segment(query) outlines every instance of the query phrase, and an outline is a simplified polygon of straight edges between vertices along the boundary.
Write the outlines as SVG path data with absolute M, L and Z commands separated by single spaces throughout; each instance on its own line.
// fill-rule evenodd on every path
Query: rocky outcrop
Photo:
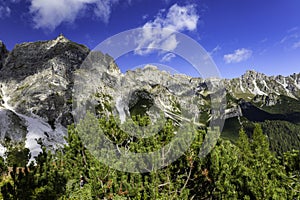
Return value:
M 7 51 L 6 47 L 2 41 L 0 39 L 0 70 L 1 70 L 4 64 L 6 58 L 8 54 L 8 49 Z
M 227 119 L 235 117 L 239 117 L 242 116 L 242 111 L 239 105 L 232 107 L 225 110 L 225 118 Z
M 275 94 L 271 93 L 267 95 L 258 95 L 253 98 L 253 102 L 256 103 L 260 104 L 261 105 L 269 106 L 273 106 L 277 104 L 280 104 L 281 102 L 280 96 L 279 96 Z
M 9 110 L 4 109 L 0 109 L 0 137 L 1 141 L 5 141 L 6 139 L 10 140 L 14 142 L 19 142 L 24 141 L 27 133 L 27 129 L 26 127 L 25 120 L 22 119 L 17 115 L 13 112 Z

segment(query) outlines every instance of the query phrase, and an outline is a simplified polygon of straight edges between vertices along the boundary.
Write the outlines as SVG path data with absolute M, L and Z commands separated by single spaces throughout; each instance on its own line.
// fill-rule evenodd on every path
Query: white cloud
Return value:
M 265 38 L 259 41 L 261 43 L 266 43 L 268 40 L 268 38 Z
M 209 55 L 212 56 L 216 53 L 221 50 L 221 46 L 219 45 L 217 45 L 210 53 L 209 51 Z
M 293 44 L 293 49 L 297 49 L 300 48 L 300 41 L 296 42 Z
M 284 50 L 294 50 L 300 48 L 300 31 L 298 27 L 295 27 L 291 29 L 286 32 L 291 33 L 282 38 L 280 42 L 278 43 L 284 47 Z
M 162 57 L 161 62 L 169 62 L 174 58 L 177 56 L 173 53 L 168 53 L 166 54 Z
M 230 63 L 236 63 L 244 61 L 248 59 L 252 56 L 252 50 L 247 49 L 243 48 L 239 49 L 238 49 L 233 52 L 235 53 L 224 55 L 224 58 L 225 62 L 229 64 Z
M 7 6 L 1 6 L 0 4 L 0 19 L 3 18 L 9 17 L 11 13 L 11 11 L 9 7 Z
M 33 16 L 33 20 L 36 28 L 42 28 L 46 29 L 53 30 L 63 22 L 67 22 L 72 23 L 77 18 L 79 14 L 86 11 L 88 7 L 93 9 L 95 15 L 103 21 L 107 23 L 109 19 L 111 13 L 111 9 L 113 5 L 117 4 L 120 0 L 53 0 L 49 1 L 41 0 L 30 0 L 31 2 L 30 8 L 30 12 Z
M 299 30 L 299 27 L 294 27 L 292 28 L 288 30 L 287 29 L 287 33 L 295 32 L 295 31 Z
M 292 34 L 288 35 L 281 39 L 282 40 L 278 43 L 282 44 L 288 41 L 293 40 L 299 38 L 299 34 L 297 33 Z
M 143 27 L 142 33 L 137 37 L 136 42 L 138 46 L 135 51 L 136 54 L 143 55 L 147 54 L 152 52 L 154 48 L 159 49 L 166 51 L 173 51 L 177 47 L 178 43 L 176 36 L 174 32 L 187 31 L 192 31 L 196 30 L 199 17 L 196 12 L 195 5 L 179 6 L 176 4 L 172 5 L 165 16 L 164 14 L 165 10 L 161 10 L 155 19 L 146 23 Z
M 142 16 L 142 19 L 145 20 L 150 16 L 147 14 L 146 14 Z

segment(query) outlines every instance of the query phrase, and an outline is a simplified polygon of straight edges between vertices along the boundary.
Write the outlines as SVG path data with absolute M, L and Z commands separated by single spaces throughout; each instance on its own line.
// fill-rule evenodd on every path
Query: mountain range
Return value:
M 61 35 L 53 40 L 47 41 L 28 42 L 16 45 L 11 52 L 7 50 L 4 43 L 0 41 L 0 151 L 3 156 L 6 149 L 5 145 L 8 140 L 14 143 L 24 142 L 26 147 L 30 150 L 32 158 L 41 151 L 40 142 L 49 149 L 54 149 L 64 144 L 68 125 L 78 122 L 85 113 L 89 109 L 99 117 L 119 116 L 121 122 L 134 115 L 149 115 L 155 122 L 160 120 L 158 110 L 162 111 L 164 115 L 179 124 L 185 120 L 192 120 L 202 128 L 208 127 L 213 117 L 213 97 L 217 98 L 222 111 L 221 117 L 225 122 L 221 137 L 235 142 L 238 135 L 238 131 L 242 126 L 250 136 L 254 122 L 262 123 L 269 140 L 271 148 L 278 153 L 290 149 L 300 149 L 300 73 L 295 73 L 289 76 L 267 76 L 262 73 L 252 71 L 248 71 L 240 77 L 232 79 L 206 79 L 191 77 L 181 74 L 172 75 L 153 66 L 149 65 L 141 69 L 132 70 L 122 73 L 112 57 L 97 51 L 92 51 L 85 46 L 71 41 Z M 279 149 L 285 141 L 287 147 Z M 278 127 L 270 130 L 269 126 Z M 281 136 L 288 139 L 280 139 Z

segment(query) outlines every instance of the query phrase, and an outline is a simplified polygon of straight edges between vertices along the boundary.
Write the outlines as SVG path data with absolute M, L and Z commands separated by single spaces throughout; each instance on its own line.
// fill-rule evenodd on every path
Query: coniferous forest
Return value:
M 1 198 L 26 200 L 33 199 L 75 199 L 203 199 L 284 199 L 300 199 L 300 150 L 290 150 L 280 154 L 276 153 L 277 146 L 269 142 L 272 131 L 269 127 L 277 128 L 267 122 L 261 124 L 255 124 L 251 135 L 247 134 L 242 127 L 239 132 L 238 140 L 234 143 L 225 139 L 218 139 L 217 144 L 205 158 L 199 158 L 199 151 L 207 130 L 203 129 L 190 129 L 197 133 L 188 150 L 177 160 L 164 168 L 146 173 L 136 173 L 122 172 L 104 164 L 94 157 L 92 152 L 87 150 L 81 139 L 82 130 L 96 123 L 112 141 L 121 147 L 126 144 L 121 142 L 130 137 L 117 126 L 116 121 L 111 117 L 107 119 L 102 118 L 98 119 L 90 116 L 76 126 L 72 125 L 68 127 L 67 145 L 55 152 L 46 151 L 45 147 L 41 144 L 43 151 L 36 157 L 36 162 L 26 166 L 30 156 L 28 151 L 21 142 L 18 146 L 9 146 L 9 140 L 7 146 L 6 159 L 1 158 Z M 168 120 L 158 134 L 146 139 L 135 139 L 131 141 L 131 151 L 138 152 L 148 152 L 159 148 L 166 142 L 171 140 L 176 130 L 176 125 Z M 132 119 L 141 126 L 148 126 L 149 118 L 136 116 Z M 267 134 L 263 134 L 263 129 L 268 129 Z

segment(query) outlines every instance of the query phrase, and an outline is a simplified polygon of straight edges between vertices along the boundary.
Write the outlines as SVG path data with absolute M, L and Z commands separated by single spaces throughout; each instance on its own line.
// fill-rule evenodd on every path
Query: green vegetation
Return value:
M 30 156 L 30 152 L 28 148 L 25 148 L 25 144 L 24 142 L 20 142 L 16 144 L 13 144 L 11 143 L 9 138 L 6 138 L 5 145 L 7 149 L 4 156 L 6 157 L 6 164 L 9 166 L 23 167 L 24 166 L 28 163 Z
M 261 123 L 263 131 L 268 137 L 268 138 L 270 145 L 270 150 L 277 153 L 279 155 L 283 155 L 284 152 L 295 150 L 300 148 L 300 125 L 299 125 L 284 121 L 266 121 L 262 123 Z
M 271 121 L 267 120 L 259 123 L 262 127 L 264 134 L 267 135 L 270 148 L 270 150 L 280 157 L 285 152 L 300 149 L 300 135 L 299 131 L 300 129 L 300 125 L 291 123 L 286 121 L 275 120 Z M 255 123 L 250 121 L 243 117 L 241 119 L 235 118 L 226 119 L 224 127 L 221 136 L 223 139 L 228 140 L 235 144 L 238 139 L 238 128 L 244 127 L 245 132 L 250 136 L 252 135 L 255 125 Z
M 280 95 L 279 98 L 279 103 L 276 104 L 272 106 L 263 106 L 262 108 L 263 110 L 268 112 L 272 114 L 284 114 L 289 113 L 300 112 L 299 100 L 283 95 Z M 261 106 L 259 105 L 258 105 L 256 106 Z
M 30 166 L 18 169 L 15 164 L 11 171 L 7 173 L 7 166 L 11 164 L 0 160 L 0 165 L 3 175 L 1 183 L 2 199 L 40 199 L 47 200 L 62 199 L 152 199 L 299 199 L 300 193 L 300 150 L 291 150 L 278 157 L 270 150 L 268 139 L 263 132 L 268 124 L 253 124 L 251 139 L 242 128 L 238 134 L 238 138 L 234 144 L 227 140 L 219 139 L 213 150 L 204 159 L 198 156 L 203 141 L 206 134 L 205 130 L 185 129 L 195 134 L 195 138 L 186 152 L 173 163 L 158 170 L 145 173 L 129 173 L 116 170 L 110 166 L 104 164 L 95 158 L 95 152 L 89 151 L 83 143 L 83 139 L 98 139 L 97 135 L 89 135 L 94 137 L 90 138 L 86 135 L 82 135 L 84 131 L 96 131 L 95 127 L 100 127 L 108 138 L 121 149 L 126 148 L 133 152 L 147 152 L 159 149 L 174 138 L 175 132 L 179 129 L 170 120 L 166 120 L 162 129 L 148 138 L 137 138 L 120 129 L 114 117 L 98 119 L 89 114 L 78 126 L 69 126 L 67 139 L 68 144 L 54 154 L 45 151 L 45 147 L 36 160 L 36 165 L 31 164 Z M 132 120 L 141 127 L 149 127 L 150 120 L 145 116 L 135 116 Z M 80 176 L 86 182 L 81 188 L 80 184 Z M 18 155 L 12 154 L 12 158 Z M 120 163 L 123 165 L 131 163 Z
M 225 120 L 224 127 L 222 131 L 221 136 L 223 139 L 227 139 L 234 143 L 238 140 L 238 134 L 239 130 L 241 127 L 240 122 L 238 118 L 239 117 L 233 117 L 235 118 L 230 118 Z

